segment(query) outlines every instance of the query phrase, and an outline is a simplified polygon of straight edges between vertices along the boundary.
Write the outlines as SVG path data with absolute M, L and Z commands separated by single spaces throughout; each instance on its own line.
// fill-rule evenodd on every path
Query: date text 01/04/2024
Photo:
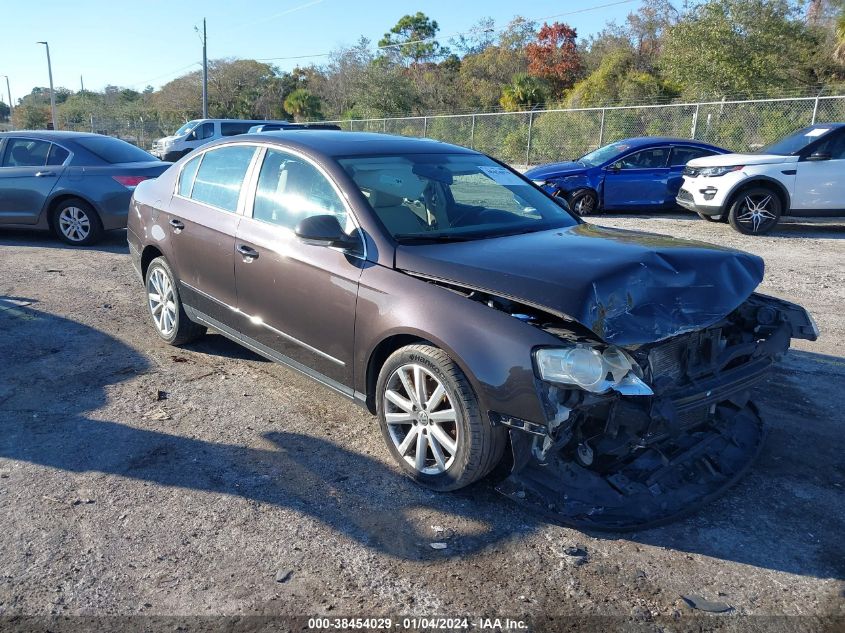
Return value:
M 483 630 L 517 631 L 527 629 L 527 623 L 521 620 L 506 618 L 481 618 L 474 620 L 467 618 L 412 617 L 399 619 L 388 618 L 326 618 L 309 618 L 308 623 L 308 630 L 338 630 L 361 629 L 369 630 L 378 629 L 388 630 L 392 629 L 407 630 L 429 629 L 448 630 L 474 629 Z

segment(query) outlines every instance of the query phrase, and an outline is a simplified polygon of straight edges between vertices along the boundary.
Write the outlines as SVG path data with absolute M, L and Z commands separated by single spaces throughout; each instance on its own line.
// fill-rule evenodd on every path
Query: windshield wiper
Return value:
M 446 234 L 400 234 L 393 235 L 395 239 L 403 243 L 436 242 L 462 242 L 477 238 L 475 236 Z

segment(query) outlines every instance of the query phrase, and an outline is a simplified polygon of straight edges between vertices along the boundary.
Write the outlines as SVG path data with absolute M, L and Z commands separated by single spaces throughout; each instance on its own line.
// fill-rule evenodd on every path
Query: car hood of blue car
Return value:
M 565 176 L 582 175 L 592 168 L 576 162 L 558 162 L 539 166 L 527 171 L 524 175 L 531 180 L 547 180 Z

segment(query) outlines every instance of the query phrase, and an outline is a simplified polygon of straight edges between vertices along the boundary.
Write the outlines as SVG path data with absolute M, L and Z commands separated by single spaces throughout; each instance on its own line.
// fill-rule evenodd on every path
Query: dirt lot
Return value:
M 370 415 L 298 374 L 268 362 L 214 334 L 184 349 L 167 348 L 152 333 L 121 232 L 93 250 L 68 249 L 46 236 L 29 233 L 0 233 L 0 296 L 32 302 L 24 307 L 0 307 L 0 615 L 226 614 L 367 615 L 482 615 L 516 618 L 585 615 L 619 616 L 610 622 L 689 624 L 692 613 L 680 596 L 694 594 L 730 604 L 734 614 L 808 616 L 845 615 L 845 225 L 786 225 L 769 237 L 747 239 L 725 226 L 683 216 L 661 217 L 600 217 L 597 223 L 646 230 L 736 246 L 765 256 L 767 271 L 763 291 L 800 303 L 812 312 L 824 333 L 817 343 L 801 341 L 757 394 L 772 429 L 762 455 L 748 476 L 729 493 L 688 520 L 635 534 L 590 534 L 556 526 L 522 512 L 484 482 L 458 494 L 439 495 L 422 490 L 398 474 Z M 750 619 L 760 625 L 820 630 L 809 618 Z M 721 626 L 731 618 L 709 616 L 705 627 Z M 566 554 L 573 545 L 586 550 L 586 558 Z M 433 550 L 431 542 L 446 542 L 446 549 Z

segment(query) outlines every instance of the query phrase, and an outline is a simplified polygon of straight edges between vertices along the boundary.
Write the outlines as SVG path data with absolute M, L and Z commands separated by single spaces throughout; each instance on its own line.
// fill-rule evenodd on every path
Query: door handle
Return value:
M 38 177 L 51 177 L 56 175 L 55 172 L 49 171 L 38 171 L 40 172 L 36 172 L 35 176 Z
M 242 244 L 237 246 L 237 250 L 242 256 L 245 262 L 249 263 L 258 258 L 260 254 L 254 249 Z
M 185 228 L 184 223 L 177 219 L 170 219 L 169 223 L 174 230 L 176 234 L 180 233 Z

